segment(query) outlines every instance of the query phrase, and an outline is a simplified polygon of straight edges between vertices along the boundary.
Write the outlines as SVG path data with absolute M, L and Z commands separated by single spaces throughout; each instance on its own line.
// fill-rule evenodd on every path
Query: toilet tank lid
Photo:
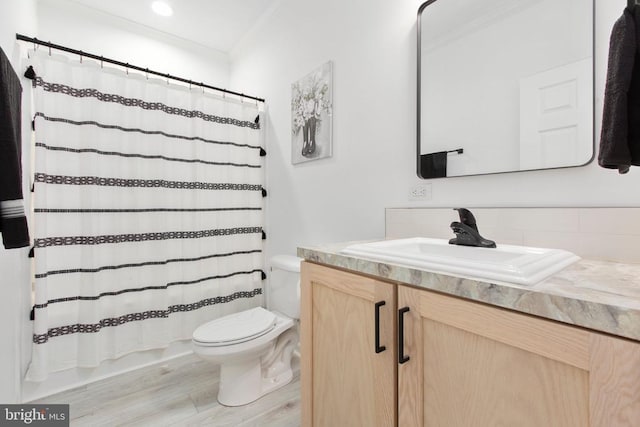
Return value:
M 270 260 L 270 266 L 273 268 L 277 268 L 285 271 L 296 272 L 300 272 L 300 263 L 304 259 L 289 255 L 274 255 Z

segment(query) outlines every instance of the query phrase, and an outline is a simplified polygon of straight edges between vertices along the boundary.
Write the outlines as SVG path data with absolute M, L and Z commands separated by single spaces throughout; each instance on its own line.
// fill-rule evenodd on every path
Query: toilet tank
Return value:
M 277 311 L 293 319 L 299 319 L 300 311 L 300 263 L 302 259 L 294 256 L 286 255 L 276 255 L 271 258 L 269 263 L 270 267 L 270 273 L 266 290 L 267 298 L 267 308 L 272 311 Z

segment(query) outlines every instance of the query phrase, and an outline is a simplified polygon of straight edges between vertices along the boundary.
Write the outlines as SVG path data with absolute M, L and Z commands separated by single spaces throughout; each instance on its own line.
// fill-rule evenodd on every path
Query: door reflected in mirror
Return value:
M 423 178 L 461 176 L 587 165 L 594 157 L 593 25 L 594 0 L 429 0 L 420 7 L 418 14 L 418 175 Z

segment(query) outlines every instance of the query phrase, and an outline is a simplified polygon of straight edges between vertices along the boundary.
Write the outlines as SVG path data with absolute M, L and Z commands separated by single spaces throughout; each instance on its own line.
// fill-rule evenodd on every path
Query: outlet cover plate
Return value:
M 409 189 L 408 198 L 409 201 L 427 201 L 432 199 L 432 188 L 431 184 L 421 184 L 419 185 L 413 186 Z

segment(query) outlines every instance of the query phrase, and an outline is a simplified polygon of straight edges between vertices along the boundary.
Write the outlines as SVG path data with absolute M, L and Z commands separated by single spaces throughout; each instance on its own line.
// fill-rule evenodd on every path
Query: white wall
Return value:
M 232 52 L 231 83 L 266 98 L 268 111 L 267 132 L 267 244 L 269 253 L 294 253 L 297 244 L 383 236 L 384 206 L 404 203 L 407 183 L 414 178 L 415 148 L 415 24 L 418 2 L 414 0 L 339 1 L 284 0 L 267 21 Z M 333 118 L 334 149 L 332 158 L 291 166 L 290 161 L 290 104 L 291 84 L 328 60 L 333 60 Z
M 231 53 L 231 83 L 247 91 L 259 94 L 267 99 L 269 115 L 267 134 L 268 236 L 268 253 L 294 253 L 296 245 L 384 237 L 384 208 L 394 206 L 472 207 L 587 206 L 640 206 L 640 170 L 632 170 L 628 175 L 618 175 L 616 171 L 600 169 L 595 162 L 583 168 L 576 168 L 421 181 L 415 175 L 416 12 L 421 2 L 417 0 L 342 1 L 282 0 L 280 6 L 264 24 Z M 294 166 L 290 165 L 290 84 L 327 60 L 334 60 L 334 158 Z M 610 29 L 626 4 L 623 0 L 596 0 L 596 132 L 599 136 Z M 413 186 L 430 183 L 432 187 L 432 201 L 417 203 L 408 201 L 408 191 Z
M 0 246 L 0 326 L 0 340 L 2 344 L 0 352 L 0 402 L 7 403 L 18 402 L 20 394 L 21 366 L 20 348 L 21 344 L 21 326 L 28 321 L 29 305 L 29 280 L 30 264 L 27 256 L 29 248 L 6 250 Z M 20 61 L 20 46 L 16 43 L 15 36 L 16 32 L 36 34 L 36 0 L 17 0 L 7 1 L 3 0 L 1 4 L 0 21 L 0 47 L 10 59 L 14 68 L 19 76 L 23 73 Z M 28 135 L 29 123 L 28 112 L 25 112 L 23 122 L 23 135 Z M 29 165 L 28 149 L 23 153 L 23 165 Z M 29 196 L 27 185 L 24 185 L 25 197 Z M 23 97 L 23 112 L 26 106 Z M 23 87 L 27 84 L 23 80 Z M 22 318 L 23 322 L 17 321 Z

